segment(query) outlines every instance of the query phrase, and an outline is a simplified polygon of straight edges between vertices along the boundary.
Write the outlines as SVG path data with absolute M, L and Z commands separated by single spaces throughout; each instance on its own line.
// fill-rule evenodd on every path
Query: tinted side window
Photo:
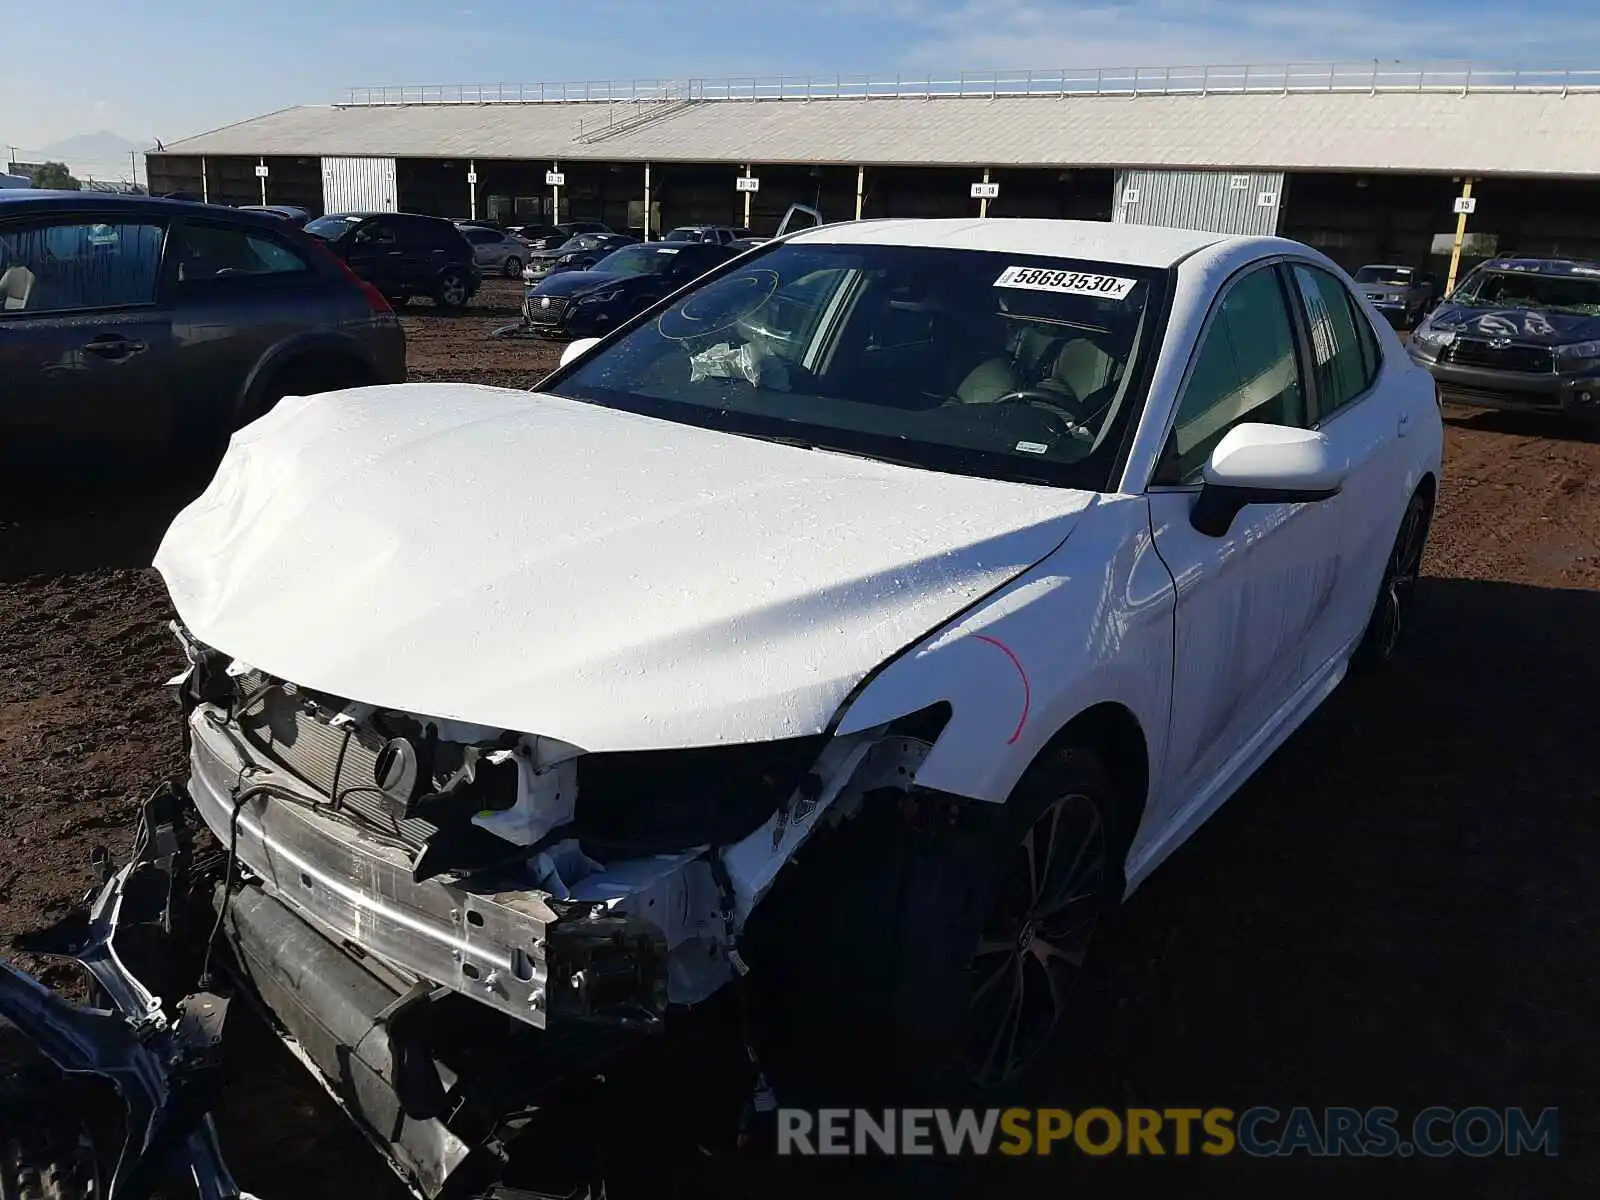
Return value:
M 171 253 L 176 260 L 176 278 L 181 283 L 228 278 L 290 275 L 309 271 L 308 265 L 298 252 L 262 232 L 215 226 L 187 224 L 175 229 Z
M 391 244 L 397 241 L 396 229 L 393 222 L 384 220 L 362 222 L 351 238 L 355 245 L 376 245 Z
M 1260 268 L 1232 285 L 1216 309 L 1201 343 L 1154 481 L 1165 485 L 1197 481 L 1211 452 L 1229 430 L 1244 421 L 1302 427 L 1308 424 L 1305 395 L 1289 314 L 1275 268 Z
M 1376 346 L 1372 344 L 1370 328 L 1366 330 L 1368 340 L 1364 343 L 1358 331 L 1357 316 L 1346 288 L 1337 278 L 1318 268 L 1297 264 L 1293 268 L 1296 287 L 1304 306 L 1312 351 L 1312 368 L 1316 382 L 1319 416 L 1325 417 L 1355 400 L 1371 387 L 1377 372 Z M 1366 327 L 1366 320 L 1362 316 L 1358 327 Z
M 82 310 L 154 303 L 165 231 L 164 224 L 135 222 L 95 223 L 80 219 L 6 230 L 0 233 L 0 311 L 29 313 Z

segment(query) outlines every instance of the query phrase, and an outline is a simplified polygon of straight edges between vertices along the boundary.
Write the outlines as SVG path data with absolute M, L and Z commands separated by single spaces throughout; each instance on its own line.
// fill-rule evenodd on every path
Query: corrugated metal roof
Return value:
M 336 155 L 490 159 L 907 165 L 1251 168 L 1274 170 L 1353 170 L 1538 175 L 1600 175 L 1600 93 L 1421 93 L 1170 96 L 701 101 L 683 104 L 593 142 L 580 141 L 580 121 L 590 137 L 609 117 L 621 123 L 642 110 L 635 106 L 572 103 L 296 107 L 171 144 L 168 153 L 188 155 Z

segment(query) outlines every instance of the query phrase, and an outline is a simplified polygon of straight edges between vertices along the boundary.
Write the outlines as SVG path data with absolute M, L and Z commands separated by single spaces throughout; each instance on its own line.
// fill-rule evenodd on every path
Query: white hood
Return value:
M 271 675 L 352 700 L 422 715 L 557 738 L 590 751 L 686 747 L 819 733 L 854 686 L 875 666 L 1050 553 L 1094 498 L 1086 492 L 980 480 L 758 441 L 535 393 L 460 384 L 412 384 L 289 399 L 236 435 L 212 483 L 171 525 L 155 558 L 180 617 L 198 639 Z

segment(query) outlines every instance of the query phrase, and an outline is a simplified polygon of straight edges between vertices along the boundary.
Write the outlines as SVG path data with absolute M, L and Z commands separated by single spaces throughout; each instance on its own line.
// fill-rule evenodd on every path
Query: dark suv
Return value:
M 1563 259 L 1502 256 L 1480 264 L 1414 331 L 1408 344 L 1412 356 L 1433 374 L 1442 399 L 1490 408 L 1561 410 L 1593 419 L 1600 418 L 1600 262 Z
M 474 249 L 453 222 L 444 218 L 402 213 L 333 213 L 308 223 L 304 231 L 321 239 L 361 277 L 371 282 L 393 303 L 403 304 L 415 296 L 429 296 L 440 308 L 457 309 L 464 307 L 482 283 L 482 273 L 475 263 Z
M 101 192 L 0 191 L 0 459 L 9 464 L 56 461 L 64 448 L 71 463 L 146 460 L 177 447 L 217 446 L 230 432 L 263 412 L 283 396 L 405 380 L 404 331 L 382 295 L 354 275 L 344 263 L 275 215 Z

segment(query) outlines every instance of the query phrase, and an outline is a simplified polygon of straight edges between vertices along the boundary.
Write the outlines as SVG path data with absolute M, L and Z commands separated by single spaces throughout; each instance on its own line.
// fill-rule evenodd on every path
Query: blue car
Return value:
M 722 245 L 653 242 L 624 247 L 610 254 L 589 269 L 551 274 L 526 292 L 523 307 L 523 324 L 532 331 L 560 338 L 601 337 L 667 295 L 735 255 L 736 251 Z

